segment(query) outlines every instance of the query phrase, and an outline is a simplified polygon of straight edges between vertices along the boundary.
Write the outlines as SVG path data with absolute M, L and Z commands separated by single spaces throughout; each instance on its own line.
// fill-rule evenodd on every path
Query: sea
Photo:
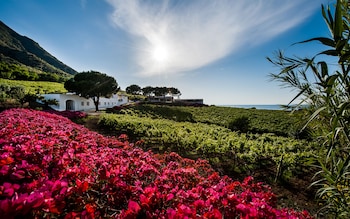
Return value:
M 274 104 L 272 105 L 219 105 L 217 106 L 230 107 L 238 108 L 251 109 L 255 109 L 272 110 L 283 110 L 285 109 L 281 106 L 283 105 Z

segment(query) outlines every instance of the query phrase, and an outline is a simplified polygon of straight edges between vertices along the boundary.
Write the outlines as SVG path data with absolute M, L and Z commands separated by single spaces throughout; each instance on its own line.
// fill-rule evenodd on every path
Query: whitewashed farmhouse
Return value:
M 87 99 L 73 93 L 67 93 L 65 94 L 45 94 L 41 95 L 43 96 L 45 100 L 57 100 L 58 104 L 59 105 L 48 105 L 52 108 L 58 111 L 63 111 L 67 110 L 72 111 L 86 111 L 95 110 L 95 106 L 93 101 L 91 98 Z M 110 98 L 100 97 L 99 104 L 99 109 L 104 109 L 122 105 L 128 103 L 128 98 L 126 95 L 120 94 L 113 94 Z

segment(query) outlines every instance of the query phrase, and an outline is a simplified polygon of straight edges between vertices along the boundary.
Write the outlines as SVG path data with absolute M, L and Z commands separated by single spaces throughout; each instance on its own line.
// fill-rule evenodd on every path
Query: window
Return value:
M 90 104 L 90 102 L 87 102 L 87 106 L 91 105 Z
M 82 100 L 81 105 L 82 106 L 84 106 L 84 102 Z

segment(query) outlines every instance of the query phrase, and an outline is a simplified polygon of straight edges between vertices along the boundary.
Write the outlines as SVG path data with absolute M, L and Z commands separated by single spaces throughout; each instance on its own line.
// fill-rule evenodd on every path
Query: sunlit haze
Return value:
M 324 49 L 317 44 L 305 46 L 297 45 L 291 46 L 293 43 L 319 36 L 328 36 L 327 28 L 324 24 L 321 12 L 321 4 L 331 4 L 335 1 L 325 0 L 295 0 L 291 1 L 269 0 L 171 0 L 158 1 L 146 0 L 55 0 L 45 1 L 35 0 L 29 1 L 7 0 L 0 2 L 0 20 L 20 34 L 30 37 L 58 59 L 78 71 L 96 70 L 115 77 L 122 89 L 132 84 L 136 84 L 142 87 L 149 86 L 169 86 L 178 88 L 182 94 L 181 98 L 203 98 L 205 104 L 287 104 L 293 96 L 294 92 L 282 88 L 275 82 L 271 82 L 268 77 L 269 73 L 279 71 L 265 59 L 272 56 L 276 50 L 281 49 L 292 55 L 310 56 Z

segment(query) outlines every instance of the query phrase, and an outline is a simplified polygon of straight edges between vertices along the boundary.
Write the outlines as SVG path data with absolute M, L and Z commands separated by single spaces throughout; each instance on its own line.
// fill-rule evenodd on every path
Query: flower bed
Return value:
M 49 110 L 44 111 L 47 112 L 58 115 L 68 118 L 72 120 L 77 119 L 81 119 L 87 117 L 87 114 L 85 112 L 77 111 L 68 111 L 70 110 L 63 111 Z
M 200 159 L 196 161 L 185 159 L 174 153 L 160 155 L 142 151 L 136 147 L 138 143 L 130 144 L 124 134 L 121 138 L 107 138 L 78 125 L 63 117 L 45 112 L 22 109 L 14 109 L 5 111 L 0 114 L 0 215 L 4 218 L 26 217 L 31 218 L 138 218 L 234 218 L 238 216 L 242 218 L 311 218 L 307 212 L 297 212 L 292 209 L 277 209 L 275 196 L 267 185 L 253 182 L 252 178 L 248 177 L 242 182 L 235 181 L 225 176 L 221 177 L 210 166 L 207 161 Z

